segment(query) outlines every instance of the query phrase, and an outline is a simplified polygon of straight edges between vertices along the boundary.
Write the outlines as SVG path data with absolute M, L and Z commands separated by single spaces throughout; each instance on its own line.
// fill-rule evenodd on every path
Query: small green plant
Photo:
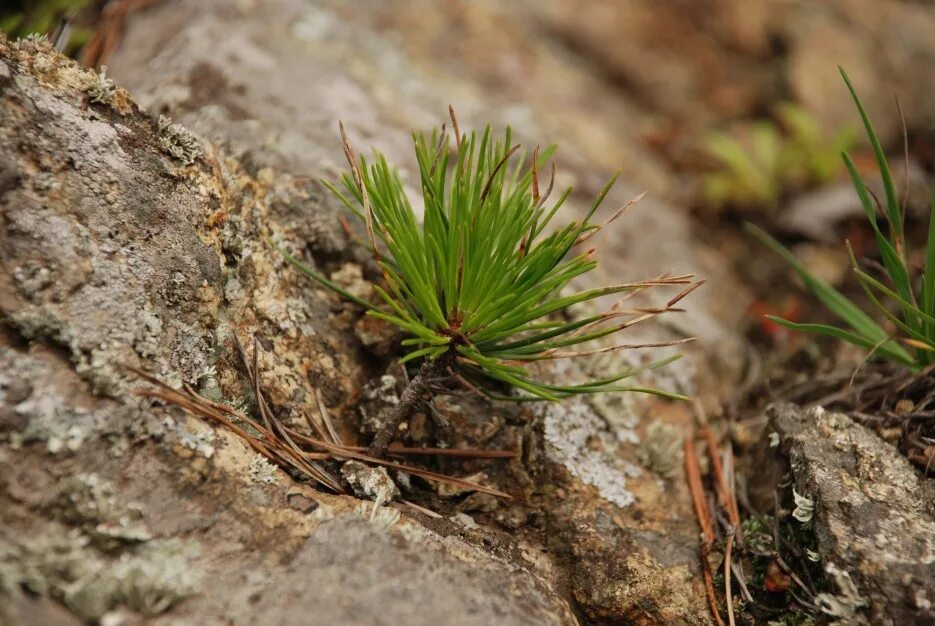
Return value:
M 800 105 L 788 102 L 776 106 L 774 113 L 776 120 L 760 121 L 753 125 L 746 142 L 721 132 L 711 134 L 705 145 L 706 153 L 718 163 L 718 169 L 703 178 L 703 193 L 707 203 L 717 209 L 728 204 L 739 207 L 774 207 L 783 192 L 789 188 L 826 183 L 836 177 L 839 155 L 854 145 L 856 135 L 849 129 L 841 130 L 829 138 L 823 133 L 816 119 Z
M 749 151 L 743 143 L 727 134 L 718 132 L 711 135 L 706 142 L 706 153 L 718 162 L 719 169 L 706 175 L 703 180 L 703 192 L 705 200 L 711 206 L 719 208 L 729 204 L 736 206 L 769 206 L 775 203 L 782 189 L 782 183 L 779 171 L 779 155 L 781 138 L 777 126 L 768 122 L 760 122 L 753 126 L 750 135 L 751 146 Z
M 881 206 L 859 174 L 848 154 L 842 154 L 845 164 L 874 233 L 885 276 L 882 281 L 861 269 L 848 241 L 847 246 L 854 273 L 874 308 L 896 328 L 893 335 L 832 286 L 812 275 L 787 249 L 761 229 L 748 224 L 751 232 L 790 263 L 808 288 L 831 312 L 845 323 L 849 329 L 820 324 L 802 324 L 769 316 L 772 320 L 790 329 L 821 334 L 844 340 L 890 360 L 918 369 L 935 361 L 935 199 L 932 207 L 925 253 L 925 265 L 920 279 L 914 279 L 910 268 L 904 232 L 905 207 L 897 197 L 893 178 L 884 153 L 866 112 L 852 84 L 842 68 L 841 73 L 857 107 L 875 155 L 885 195 L 885 206 Z
M 325 183 L 365 225 L 366 244 L 382 271 L 385 285 L 375 287 L 385 308 L 380 308 L 355 296 L 284 252 L 287 259 L 308 276 L 368 310 L 368 314 L 397 326 L 409 336 L 401 344 L 410 350 L 401 361 L 420 359 L 424 362 L 402 395 L 400 403 L 370 448 L 373 454 L 383 454 L 401 419 L 441 380 L 455 375 L 466 385 L 495 398 L 515 400 L 558 400 L 572 395 L 608 391 L 636 391 L 681 399 L 681 395 L 622 383 L 643 371 L 670 363 L 674 357 L 579 384 L 552 384 L 531 379 L 527 366 L 538 361 L 581 357 L 615 350 L 672 345 L 681 341 L 636 345 L 623 344 L 576 351 L 579 345 L 602 339 L 662 313 L 679 310 L 675 306 L 698 285 L 690 275 L 670 276 L 565 294 L 572 281 L 597 267 L 593 249 L 580 251 L 581 245 L 623 213 L 638 197 L 613 214 L 602 226 L 591 221 L 616 179 L 616 174 L 604 187 L 584 219 L 548 232 L 555 216 L 572 191 L 569 187 L 551 207 L 546 205 L 554 184 L 554 169 L 546 193 L 540 193 L 539 174 L 556 149 L 535 150 L 528 162 L 511 143 L 510 129 L 498 140 L 488 127 L 479 138 L 475 133 L 461 135 L 453 109 L 454 155 L 447 129 L 413 135 L 425 214 L 420 225 L 399 176 L 377 152 L 372 163 L 355 155 L 341 126 L 350 171 L 342 175 L 342 188 Z M 616 293 L 625 295 L 665 285 L 683 289 L 659 308 L 625 309 L 621 300 L 605 311 L 576 320 L 566 315 L 572 306 Z M 508 395 L 496 392 L 502 384 L 523 391 L 521 395 Z

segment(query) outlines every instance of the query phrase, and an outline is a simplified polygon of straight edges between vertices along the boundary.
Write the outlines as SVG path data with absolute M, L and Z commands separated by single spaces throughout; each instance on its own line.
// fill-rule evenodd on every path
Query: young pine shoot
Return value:
M 842 68 L 841 73 L 856 105 L 875 155 L 885 197 L 883 206 L 861 178 L 853 161 L 844 152 L 843 159 L 873 232 L 882 264 L 880 279 L 861 268 L 848 242 L 848 251 L 855 276 L 879 316 L 890 322 L 894 332 L 890 332 L 832 286 L 810 274 L 791 252 L 764 231 L 751 225 L 751 232 L 790 263 L 808 288 L 832 313 L 846 324 L 847 328 L 813 323 L 796 323 L 778 318 L 769 317 L 786 328 L 834 337 L 863 348 L 869 352 L 918 370 L 935 361 L 935 199 L 929 222 L 922 275 L 915 281 L 910 270 L 909 255 L 904 234 L 906 206 L 897 197 L 893 177 L 882 148 L 864 108 L 852 84 Z
M 687 341 L 606 345 L 594 343 L 662 313 L 675 312 L 680 301 L 701 284 L 685 274 L 570 292 L 571 282 L 597 267 L 593 250 L 582 245 L 640 199 L 635 198 L 600 225 L 591 221 L 615 181 L 616 175 L 606 184 L 582 221 L 553 226 L 557 213 L 571 192 L 570 187 L 549 205 L 554 183 L 554 164 L 548 188 L 541 192 L 539 175 L 556 149 L 534 150 L 529 160 L 520 155 L 509 130 L 497 138 L 488 126 L 482 134 L 461 134 L 452 109 L 453 139 L 445 128 L 413 135 L 424 207 L 421 224 L 411 205 L 399 175 L 378 152 L 371 161 L 355 154 L 341 125 L 344 148 L 350 168 L 338 185 L 324 183 L 365 226 L 366 244 L 383 273 L 383 284 L 375 286 L 381 305 L 358 298 L 283 251 L 287 259 L 309 277 L 368 310 L 367 314 L 395 325 L 405 333 L 403 362 L 420 360 L 422 364 L 402 394 L 401 400 L 368 451 L 377 456 L 384 454 L 402 419 L 445 381 L 455 381 L 495 399 L 556 401 L 573 395 L 609 391 L 634 391 L 681 399 L 681 395 L 626 382 L 642 372 L 674 361 L 676 356 L 580 383 L 551 383 L 534 379 L 527 368 L 537 361 L 577 358 L 617 350 L 666 346 Z M 676 286 L 681 290 L 659 307 L 624 308 L 627 296 L 652 288 Z M 578 319 L 568 314 L 571 306 L 615 294 L 621 296 L 608 310 Z

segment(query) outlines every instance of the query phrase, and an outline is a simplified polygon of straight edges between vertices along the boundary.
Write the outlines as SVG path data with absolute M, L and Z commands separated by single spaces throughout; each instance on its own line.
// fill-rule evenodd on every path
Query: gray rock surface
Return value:
M 462 624 L 469 626 L 544 624 L 551 626 L 577 623 L 568 605 L 558 601 L 549 590 L 531 587 L 528 573 L 454 539 L 440 540 L 413 526 L 399 528 L 391 532 L 356 515 L 325 522 L 283 568 L 277 584 L 267 584 L 256 604 L 245 611 L 253 619 L 242 623 L 262 623 L 301 626 L 309 623 L 309 611 L 314 610 L 316 623 L 332 624 L 392 626 L 398 624 Z
M 835 584 L 838 595 L 824 597 L 821 603 L 828 613 L 852 622 L 895 625 L 935 623 L 932 580 L 935 573 L 935 489 L 895 448 L 843 414 L 814 409 L 805 410 L 793 405 L 779 405 L 770 408 L 770 424 L 779 434 L 783 450 L 788 454 L 799 494 L 814 501 L 813 523 L 826 573 Z

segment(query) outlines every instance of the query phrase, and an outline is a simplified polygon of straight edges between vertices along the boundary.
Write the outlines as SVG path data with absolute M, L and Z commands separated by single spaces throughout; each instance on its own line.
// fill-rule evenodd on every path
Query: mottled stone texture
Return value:
M 770 409 L 771 426 L 779 433 L 782 448 L 788 455 L 799 493 L 813 500 L 815 505 L 814 525 L 821 555 L 830 579 L 838 583 L 838 592 L 845 596 L 844 603 L 857 604 L 857 614 L 876 624 L 935 624 L 935 599 L 931 580 L 935 572 L 935 489 L 896 449 L 869 430 L 842 414 L 815 409 L 805 410 L 793 405 L 778 405 Z M 846 577 L 856 584 L 857 595 L 847 591 Z

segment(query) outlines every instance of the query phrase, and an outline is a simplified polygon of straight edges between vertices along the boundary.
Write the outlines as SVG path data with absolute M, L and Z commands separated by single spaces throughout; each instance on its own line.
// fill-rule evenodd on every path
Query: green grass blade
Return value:
M 929 316 L 935 316 L 935 193 L 933 195 L 929 220 L 928 236 L 926 244 L 926 255 L 922 286 L 922 300 L 921 307 L 923 312 Z M 935 324 L 925 323 L 925 334 L 930 337 L 935 337 Z
M 889 220 L 895 236 L 901 239 L 902 235 L 902 219 L 901 208 L 895 191 L 895 187 L 888 163 L 881 145 L 876 135 L 868 115 L 852 83 L 843 68 L 838 68 L 856 105 L 874 152 L 883 184 L 886 200 L 886 207 Z
M 858 307 L 832 286 L 810 274 L 802 264 L 785 247 L 763 230 L 748 222 L 745 226 L 748 231 L 787 261 L 801 278 L 807 287 L 829 310 L 845 322 L 860 335 L 868 339 L 872 344 L 883 340 L 888 336 L 884 329 Z
M 766 318 L 782 326 L 795 331 L 823 335 L 842 340 L 862 348 L 875 351 L 892 360 L 911 366 L 915 365 L 913 358 L 893 340 L 876 341 L 842 329 L 828 325 L 812 323 L 796 323 L 774 316 L 767 315 Z
M 277 251 L 292 265 L 305 275 L 326 287 L 334 291 L 348 300 L 363 307 L 368 310 L 376 310 L 375 306 L 368 302 L 350 293 L 332 281 L 303 263 L 283 249 L 275 245 L 268 237 L 264 236 L 264 238 L 271 247 Z

